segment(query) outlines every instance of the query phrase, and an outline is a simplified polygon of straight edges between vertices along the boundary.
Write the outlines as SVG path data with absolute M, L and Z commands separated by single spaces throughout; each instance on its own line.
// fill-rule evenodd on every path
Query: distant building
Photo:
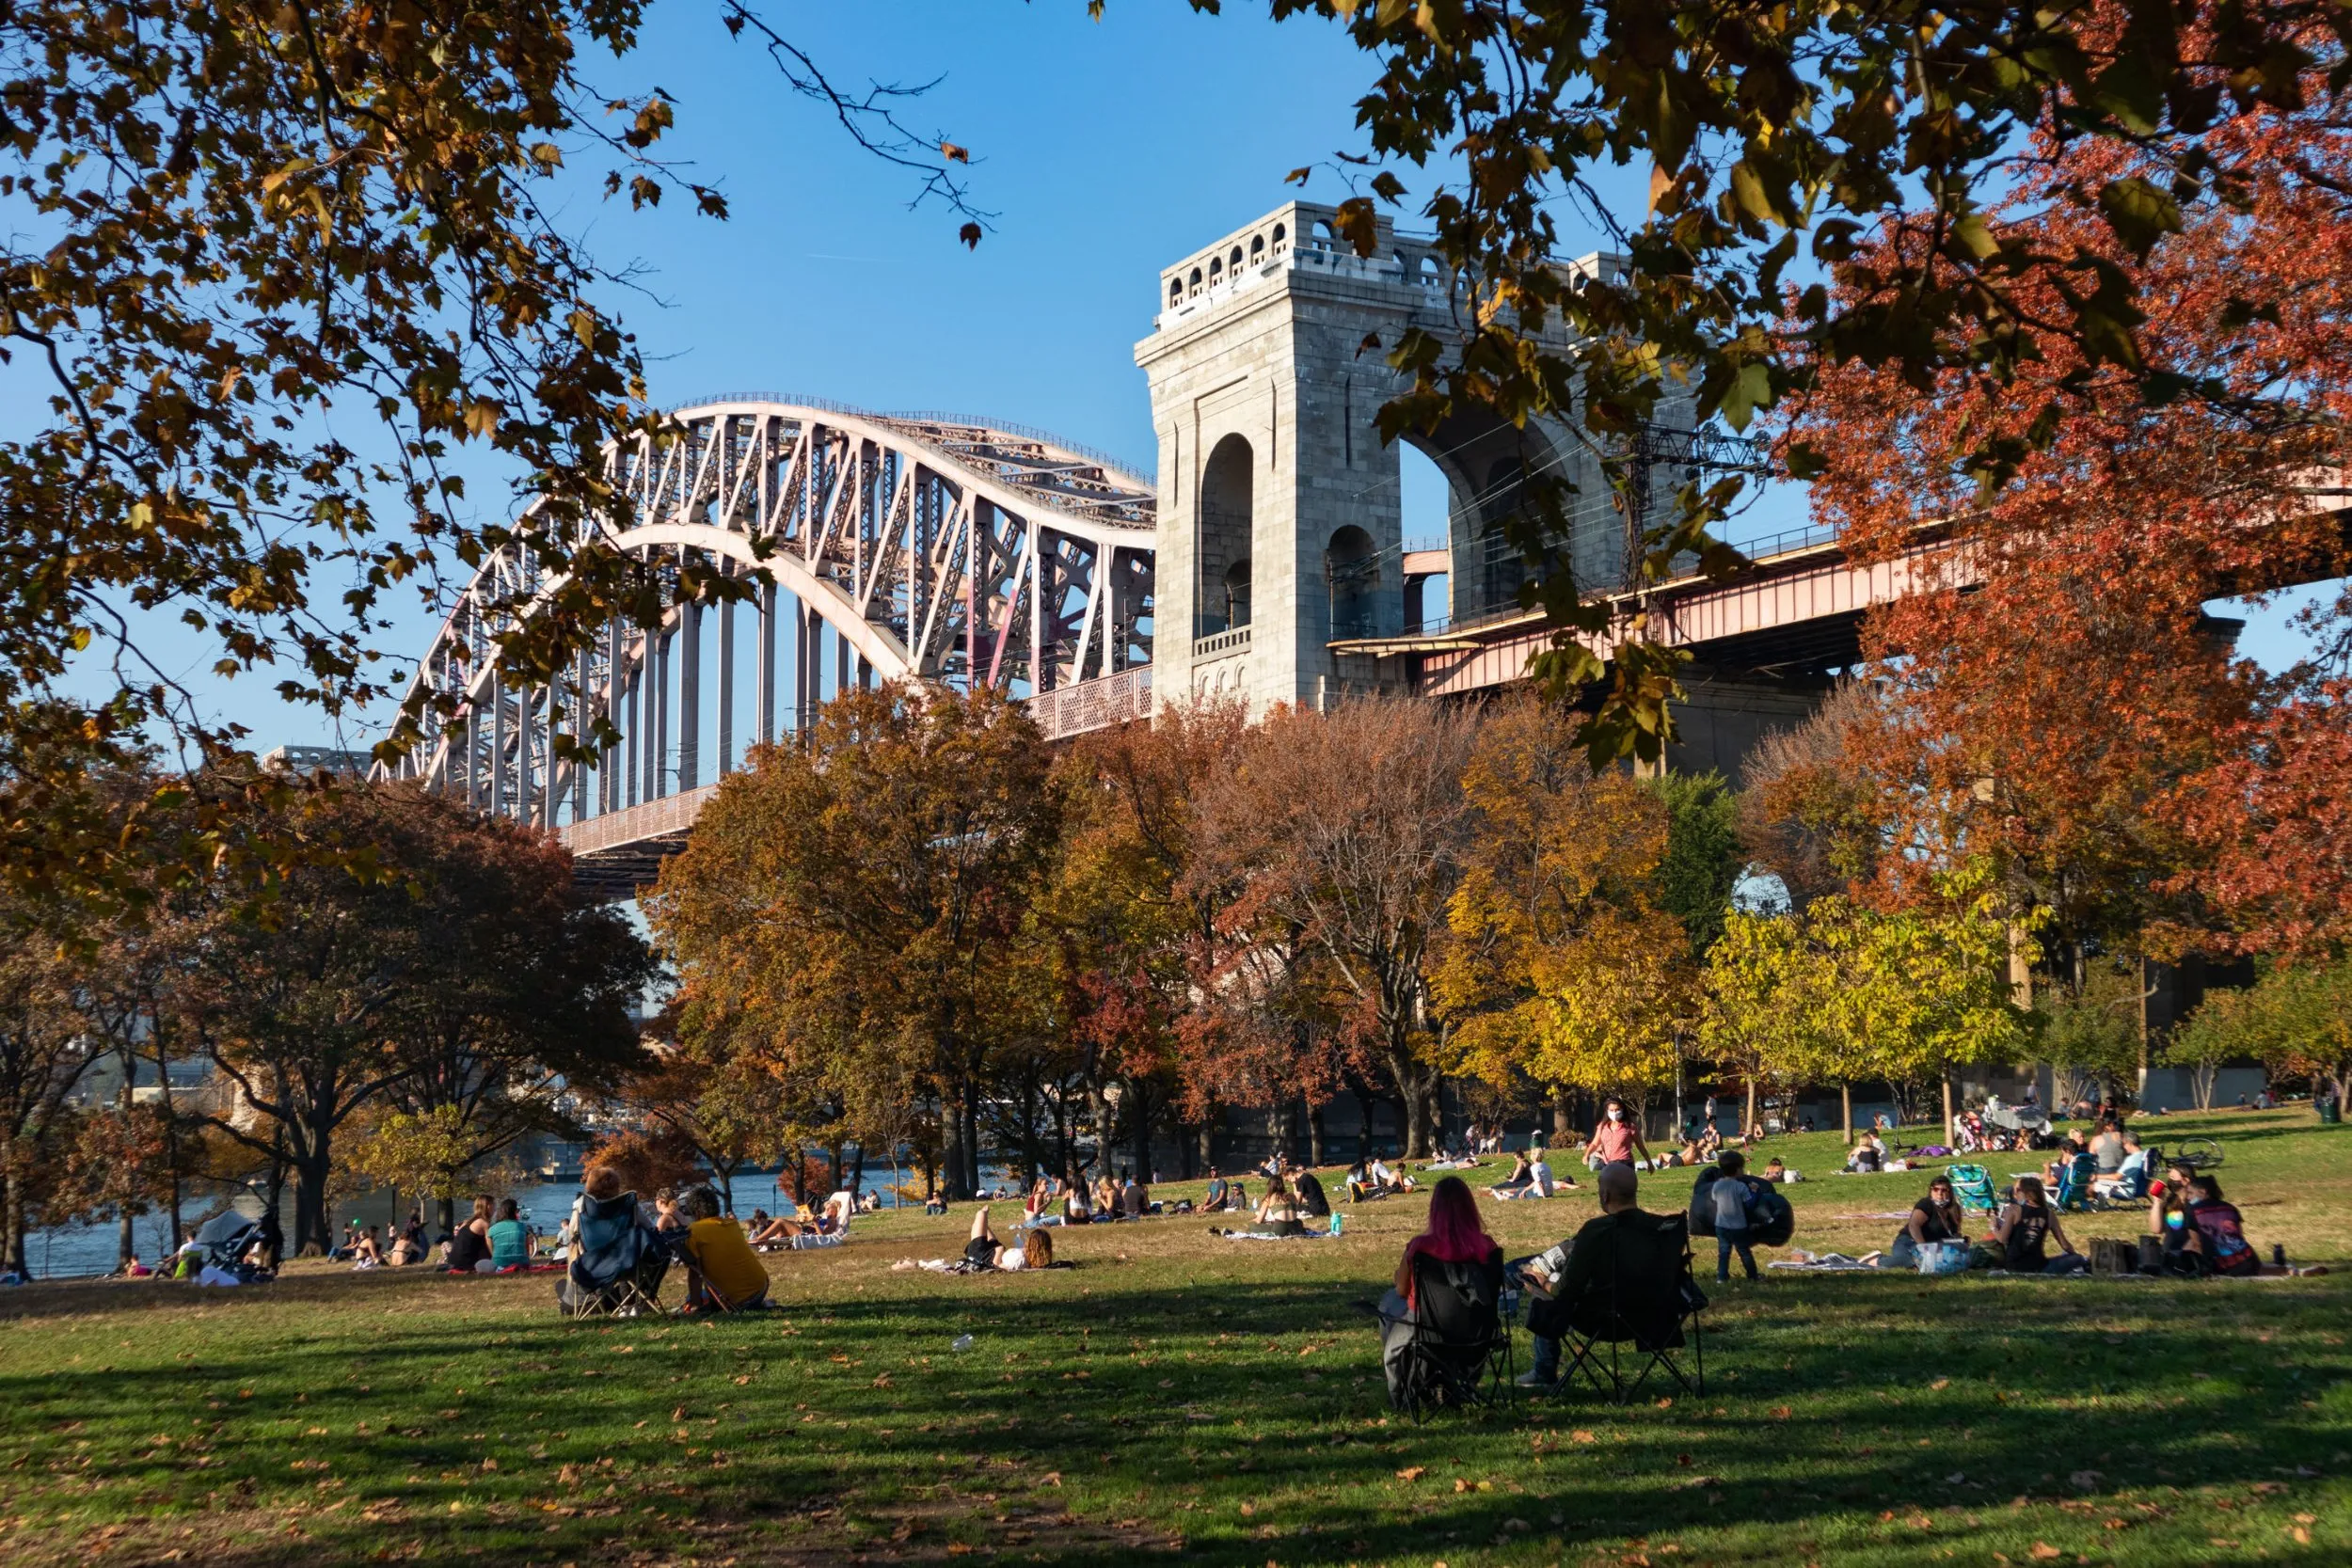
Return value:
M 340 778 L 357 780 L 365 778 L 373 759 L 370 752 L 331 748 L 301 746 L 279 746 L 262 754 L 262 767 L 273 771 L 312 774 L 323 770 Z

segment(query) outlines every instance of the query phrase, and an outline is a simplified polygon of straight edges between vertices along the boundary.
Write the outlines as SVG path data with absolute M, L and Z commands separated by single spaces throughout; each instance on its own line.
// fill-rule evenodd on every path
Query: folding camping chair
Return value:
M 1990 1174 L 1983 1165 L 1971 1164 L 1955 1164 L 1944 1172 L 1952 1183 L 1957 1201 L 1965 1209 L 1975 1209 L 1990 1214 L 1998 1208 L 1998 1201 Z
M 2109 1203 L 2095 1193 L 2091 1180 L 2096 1173 L 2096 1161 L 2093 1155 L 2086 1151 L 2073 1157 L 2061 1172 L 2055 1203 L 2061 1212 L 2088 1212 L 2110 1207 Z
M 557 1285 L 558 1305 L 568 1317 L 659 1315 L 659 1291 L 670 1260 L 669 1250 L 658 1233 L 644 1222 L 634 1193 L 627 1193 L 607 1200 L 583 1196 L 580 1201 L 577 1233 L 564 1280 Z
M 1596 1390 L 1621 1405 L 1638 1392 L 1653 1370 L 1661 1368 L 1687 1394 L 1704 1393 L 1704 1342 L 1700 1315 L 1708 1301 L 1694 1280 L 1687 1214 L 1670 1215 L 1642 1215 L 1643 1224 L 1623 1224 L 1613 1230 L 1590 1284 L 1569 1308 L 1569 1330 L 1563 1341 L 1570 1361 L 1563 1378 L 1580 1372 Z M 1624 1363 L 1631 1354 L 1644 1358 L 1629 1383 Z M 1693 1363 L 1687 1376 L 1677 1355 L 1688 1346 Z
M 1504 1280 L 1500 1266 L 1444 1261 L 1415 1256 L 1415 1307 L 1406 1338 L 1391 1358 L 1390 1382 L 1392 1404 L 1422 1423 L 1432 1410 L 1444 1406 L 1499 1406 L 1509 1402 L 1513 1383 L 1511 1338 L 1503 1315 Z

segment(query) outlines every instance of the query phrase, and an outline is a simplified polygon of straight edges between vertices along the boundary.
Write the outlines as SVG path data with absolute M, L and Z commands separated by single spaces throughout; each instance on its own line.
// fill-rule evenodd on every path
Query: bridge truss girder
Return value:
M 480 809 L 552 828 L 661 800 L 704 785 L 705 695 L 717 712 L 712 780 L 734 768 L 745 743 L 776 739 L 845 688 L 909 677 L 1028 697 L 1144 665 L 1151 660 L 1155 499 L 1149 483 L 1045 436 L 939 416 L 878 416 L 794 401 L 749 398 L 681 409 L 662 438 L 644 437 L 606 452 L 606 477 L 628 501 L 629 528 L 596 519 L 603 547 L 633 553 L 661 580 L 666 612 L 654 629 L 614 623 L 551 688 L 508 690 L 496 671 L 495 647 L 552 589 L 527 553 L 506 550 L 485 563 L 457 599 L 417 672 L 416 683 L 446 702 L 424 705 L 425 738 L 390 772 L 464 796 Z M 739 606 L 680 599 L 675 581 L 687 562 L 745 579 L 752 595 Z M 589 763 L 560 754 L 557 733 L 581 734 L 601 718 L 620 734 Z M 749 620 L 752 703 L 742 714 L 739 626 Z M 704 681 L 705 653 L 715 655 L 715 683 Z

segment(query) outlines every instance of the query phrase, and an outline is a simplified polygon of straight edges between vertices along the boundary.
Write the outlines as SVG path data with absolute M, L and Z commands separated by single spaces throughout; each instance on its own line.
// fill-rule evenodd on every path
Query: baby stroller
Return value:
M 246 1261 L 247 1256 L 263 1239 L 262 1222 L 247 1216 L 231 1208 L 207 1221 L 196 1233 L 198 1250 L 196 1279 L 199 1284 L 233 1286 L 262 1282 L 274 1278 L 274 1272 Z
M 1990 1174 L 1983 1165 L 1971 1164 L 1955 1164 L 1944 1172 L 1952 1183 L 1956 1199 L 1963 1209 L 1974 1209 L 1989 1213 L 1998 1208 L 1998 1202 Z
M 558 1305 L 567 1317 L 658 1315 L 660 1289 L 670 1261 L 670 1251 L 655 1229 L 644 1221 L 635 1194 L 625 1193 L 607 1200 L 582 1195 L 577 1212 L 577 1240 L 572 1247 L 565 1278 L 557 1285 Z

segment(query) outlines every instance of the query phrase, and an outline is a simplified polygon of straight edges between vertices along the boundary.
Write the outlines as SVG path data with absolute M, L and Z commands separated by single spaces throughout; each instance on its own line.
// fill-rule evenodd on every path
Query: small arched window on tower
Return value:
M 1442 286 L 1441 270 L 1436 258 L 1430 255 L 1422 255 L 1419 269 L 1420 280 L 1425 287 L 1438 288 Z
M 1244 266 L 1244 251 L 1240 245 L 1236 245 L 1232 249 L 1229 259 L 1229 269 L 1237 273 Z
M 1202 274 L 1200 268 L 1194 267 L 1189 276 L 1189 293 L 1196 296 L 1201 290 L 1202 284 Z
M 1369 637 L 1378 634 L 1375 611 L 1379 576 L 1378 561 L 1370 535 L 1361 527 L 1347 525 L 1333 532 L 1325 555 L 1330 607 L 1330 635 L 1333 640 Z
M 1250 246 L 1249 262 L 1254 267 L 1263 262 L 1265 259 L 1265 240 L 1263 235 L 1253 237 Z
M 1173 307 L 1182 302 L 1184 295 L 1184 285 L 1181 277 L 1170 277 L 1168 287 L 1168 306 Z
M 1273 250 L 1276 255 L 1279 255 L 1285 247 L 1287 237 L 1285 225 L 1278 223 L 1272 230 Z
M 1208 284 L 1211 289 L 1216 288 L 1223 279 L 1223 264 L 1221 259 L 1213 258 L 1208 267 Z
M 1333 231 L 1327 222 L 1318 220 L 1311 230 L 1312 240 L 1312 248 L 1318 251 L 1329 251 L 1332 247 Z

